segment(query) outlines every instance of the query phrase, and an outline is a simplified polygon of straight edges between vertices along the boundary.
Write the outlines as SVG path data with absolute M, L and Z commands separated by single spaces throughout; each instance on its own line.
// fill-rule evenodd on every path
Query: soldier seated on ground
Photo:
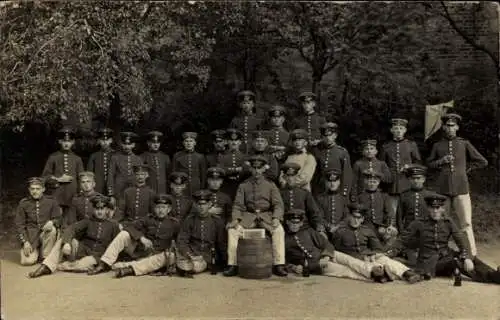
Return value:
M 291 209 L 285 216 L 285 228 L 286 232 L 285 239 L 287 269 L 292 272 L 306 274 L 308 273 L 328 276 L 361 280 L 367 280 L 381 278 L 384 274 L 384 270 L 382 265 L 364 261 L 335 250 L 331 243 L 322 235 L 317 231 L 304 225 L 305 217 L 304 211 L 299 209 Z
M 171 212 L 173 199 L 170 195 L 161 194 L 156 196 L 154 201 L 155 205 L 153 214 L 147 216 L 135 221 L 128 225 L 113 239 L 100 259 L 99 263 L 95 269 L 89 271 L 89 276 L 108 271 L 112 268 L 117 270 L 115 276 L 119 278 L 127 276 L 148 274 L 169 266 L 175 265 L 175 255 L 172 249 L 171 244 L 177 236 L 180 228 L 179 219 L 169 216 Z M 129 262 L 116 262 L 120 253 L 124 251 L 137 260 Z
M 416 269 L 426 281 L 435 276 L 448 276 L 452 275 L 455 268 L 459 269 L 461 273 L 469 277 L 474 281 L 486 283 L 493 283 L 500 284 L 500 269 L 495 270 L 489 266 L 477 257 L 472 257 L 470 250 L 467 245 L 467 240 L 465 232 L 459 230 L 455 224 L 446 216 L 446 196 L 434 193 L 429 193 L 425 198 L 427 206 L 427 216 L 421 219 L 412 221 L 407 230 L 405 230 L 401 237 L 402 242 L 405 247 L 419 250 Z M 459 251 L 452 250 L 448 245 L 452 237 L 458 247 Z
M 41 266 L 33 272 L 28 275 L 32 278 L 35 278 L 53 273 L 56 269 L 61 271 L 76 272 L 86 272 L 98 263 L 99 258 L 113 239 L 120 231 L 118 223 L 108 219 L 109 211 L 112 205 L 109 198 L 97 193 L 91 200 L 94 208 L 92 217 L 84 219 L 69 226 L 64 232 L 62 238 L 58 239 L 49 254 L 44 260 Z M 61 255 L 68 257 L 69 261 L 60 262 Z
M 61 210 L 56 200 L 51 197 L 44 196 L 45 187 L 43 179 L 38 177 L 33 177 L 28 180 L 28 185 L 29 197 L 23 198 L 19 203 L 15 212 L 15 221 L 18 238 L 22 245 L 20 256 L 20 261 L 21 265 L 33 265 L 37 263 L 40 257 L 47 257 L 55 244 L 58 236 L 58 230 L 61 220 Z

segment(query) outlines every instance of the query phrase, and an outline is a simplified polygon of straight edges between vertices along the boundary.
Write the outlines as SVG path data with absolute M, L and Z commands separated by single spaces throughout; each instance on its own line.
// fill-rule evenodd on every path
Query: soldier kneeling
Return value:
M 161 194 L 155 197 L 154 215 L 150 215 L 135 221 L 125 226 L 123 230 L 115 237 L 102 256 L 99 265 L 88 273 L 92 275 L 108 271 L 112 268 L 116 270 L 115 277 L 118 278 L 135 275 L 144 275 L 157 271 L 175 264 L 175 256 L 171 244 L 178 234 L 180 226 L 177 218 L 168 216 L 172 209 L 173 198 L 169 195 Z M 130 256 L 137 259 L 130 262 L 116 262 L 119 255 L 123 250 Z

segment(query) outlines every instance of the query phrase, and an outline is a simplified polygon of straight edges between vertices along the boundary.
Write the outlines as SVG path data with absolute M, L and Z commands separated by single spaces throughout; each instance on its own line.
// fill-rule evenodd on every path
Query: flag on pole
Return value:
M 426 105 L 425 120 L 425 139 L 426 141 L 429 137 L 440 129 L 442 125 L 441 118 L 446 113 L 448 108 L 454 108 L 454 100 L 452 100 L 447 102 L 439 104 L 433 105 Z

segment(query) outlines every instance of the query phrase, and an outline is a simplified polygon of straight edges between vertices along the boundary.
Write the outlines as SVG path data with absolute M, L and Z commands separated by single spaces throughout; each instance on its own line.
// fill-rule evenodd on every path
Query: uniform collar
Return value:
M 397 139 L 393 138 L 393 141 L 397 143 L 400 142 L 404 141 L 405 140 L 407 139 L 404 137 L 400 139 Z
M 328 190 L 326 193 L 329 195 L 336 195 L 340 192 L 338 190 L 332 191 Z

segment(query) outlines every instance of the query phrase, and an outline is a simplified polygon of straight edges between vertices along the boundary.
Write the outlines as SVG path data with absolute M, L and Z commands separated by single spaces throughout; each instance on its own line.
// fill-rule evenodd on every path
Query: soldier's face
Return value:
M 267 139 L 263 138 L 255 138 L 252 143 L 255 150 L 258 151 L 263 151 L 267 148 L 268 144 L 268 143 Z
M 183 193 L 186 188 L 186 184 L 179 184 L 171 183 L 170 186 L 171 189 L 173 194 L 178 196 L 183 194 Z
M 172 206 L 169 204 L 156 204 L 154 210 L 155 215 L 160 218 L 164 218 L 165 217 L 171 212 Z
M 306 114 L 314 112 L 315 106 L 316 106 L 316 102 L 313 100 L 309 98 L 305 98 L 307 99 L 301 103 L 303 109 Z
M 140 172 L 136 172 L 135 175 L 136 181 L 139 183 L 145 183 L 147 178 L 149 177 L 149 176 L 148 172 L 142 171 L 138 171 Z
M 449 137 L 453 137 L 457 135 L 457 132 L 459 128 L 458 124 L 446 124 L 444 127 L 444 131 L 447 136 Z
M 323 136 L 323 138 L 324 142 L 328 145 L 334 144 L 335 143 L 337 138 L 337 133 L 335 132 L 331 132 L 333 133 Z
M 261 167 L 256 167 L 252 166 L 251 169 L 252 175 L 255 176 L 261 176 L 265 173 L 266 169 L 265 165 Z
M 160 142 L 156 142 L 150 141 L 149 143 L 148 141 L 148 146 L 151 151 L 158 151 L 160 148 L 161 144 Z
M 59 143 L 62 149 L 67 151 L 71 149 L 73 146 L 75 142 L 74 140 L 65 140 L 61 139 L 60 138 Z
M 303 150 L 307 145 L 307 141 L 304 139 L 296 139 L 293 141 L 293 145 L 296 150 Z
M 397 125 L 395 125 L 391 127 L 391 130 L 390 130 L 394 137 L 394 138 L 398 139 L 402 139 L 406 133 L 407 129 L 405 126 Z
M 194 203 L 197 209 L 198 213 L 201 217 L 205 217 L 208 216 L 210 207 L 212 206 L 212 203 L 209 201 L 198 201 Z
M 235 151 L 239 150 L 240 146 L 242 142 L 241 140 L 229 140 L 228 143 L 229 148 L 231 151 Z
M 207 180 L 208 188 L 211 190 L 219 190 L 221 187 L 223 183 L 223 179 L 219 178 L 208 178 Z
M 365 188 L 369 191 L 376 191 L 379 186 L 380 182 L 381 181 L 377 178 L 367 178 L 369 179 L 365 179 Z
M 226 146 L 226 141 L 221 139 L 217 139 L 219 140 L 215 140 L 213 144 L 216 151 L 224 151 Z
M 444 206 L 434 207 L 433 205 L 432 207 L 428 207 L 429 216 L 434 220 L 439 220 L 443 218 L 445 211 L 446 210 Z
M 183 140 L 183 145 L 186 150 L 194 150 L 194 149 L 196 145 L 196 140 L 192 138 L 187 138 Z
M 372 145 L 369 145 L 364 147 L 362 152 L 364 157 L 369 158 L 373 158 L 377 155 L 378 151 L 376 147 Z
M 111 139 L 113 138 L 108 138 L 110 139 L 100 139 L 99 138 L 98 143 L 101 148 L 102 149 L 106 149 L 104 150 L 110 149 L 113 140 Z
M 328 191 L 337 191 L 339 189 L 340 183 L 340 179 L 337 180 L 333 181 L 331 181 L 327 180 L 325 184 Z
M 305 223 L 301 220 L 295 219 L 291 219 L 286 221 L 287 228 L 291 233 L 295 233 L 299 231 L 303 225 Z
M 93 191 L 95 187 L 95 180 L 89 177 L 82 177 L 80 180 L 80 187 L 83 192 L 88 192 Z
M 39 184 L 31 184 L 28 189 L 30 194 L 33 199 L 40 199 L 43 194 L 44 190 L 45 192 L 45 187 Z
M 288 184 L 291 184 L 289 185 L 293 184 L 294 177 L 296 177 L 296 174 L 285 174 L 284 177 Z
M 122 143 L 122 145 L 121 145 L 123 150 L 127 152 L 132 152 L 132 151 L 135 147 L 135 143 Z
M 285 117 L 283 116 L 273 116 L 269 118 L 272 126 L 278 127 L 282 127 L 284 123 L 285 119 Z
M 248 114 L 252 113 L 254 106 L 254 102 L 251 98 L 247 97 L 245 97 L 240 103 L 240 107 L 243 111 L 244 112 Z
M 350 214 L 348 217 L 348 222 L 351 227 L 355 228 L 359 228 L 362 224 L 364 220 L 364 217 L 360 217 Z
M 425 183 L 426 179 L 426 177 L 422 175 L 416 175 L 410 177 L 410 182 L 411 188 L 416 189 L 422 189 Z
M 94 213 L 95 217 L 99 219 L 103 219 L 107 218 L 108 214 L 108 208 L 106 207 L 102 207 L 98 208 L 95 208 Z

